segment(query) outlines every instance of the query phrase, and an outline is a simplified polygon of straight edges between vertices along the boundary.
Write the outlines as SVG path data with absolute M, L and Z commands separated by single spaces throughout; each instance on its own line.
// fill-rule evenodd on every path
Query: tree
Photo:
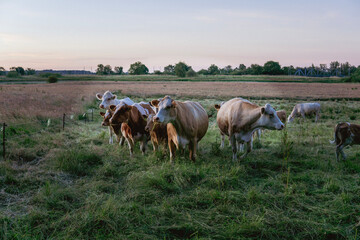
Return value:
M 103 64 L 99 64 L 97 65 L 96 74 L 103 75 L 104 73 L 104 65 Z
M 163 73 L 159 70 L 155 70 L 154 73 L 156 75 L 161 75 Z
M 330 63 L 330 70 L 331 74 L 333 74 L 337 75 L 338 70 L 340 70 L 340 63 L 338 61 L 334 61 Z
M 12 67 L 11 66 L 10 71 L 15 71 L 19 74 L 21 75 L 25 75 L 25 71 L 23 67 Z
M 289 66 L 284 66 L 282 69 L 284 75 L 294 75 L 296 71 L 296 69 L 291 65 Z
M 112 68 L 110 65 L 106 65 L 104 68 L 104 70 L 103 74 L 108 75 L 112 74 L 113 73 Z
M 134 75 L 148 74 L 149 71 L 147 67 L 139 61 L 137 62 L 136 62 L 130 65 L 129 71 L 128 69 L 129 74 Z
M 347 78 L 352 82 L 360 82 L 360 66 L 354 71 L 355 72 L 351 74 L 350 78 Z
M 208 75 L 208 71 L 206 69 L 202 69 L 197 72 L 199 75 Z
M 281 67 L 279 63 L 274 61 L 269 61 L 265 63 L 263 69 L 263 74 L 272 75 L 281 75 L 283 73 L 281 69 Z
M 223 74 L 227 75 L 232 73 L 233 71 L 232 67 L 230 66 L 232 65 L 227 65 L 227 66 L 221 69 L 220 72 L 222 74 Z
M 179 77 L 184 77 L 186 76 L 186 72 L 190 69 L 190 66 L 189 66 L 183 62 L 180 62 L 175 65 L 174 70 L 175 74 Z
M 34 75 L 36 72 L 36 70 L 31 68 L 27 68 L 26 71 L 26 75 Z
M 174 67 L 175 68 L 173 65 L 169 65 L 164 68 L 164 72 L 162 73 L 169 75 L 174 75 L 175 73 Z
M 6 73 L 5 68 L 1 67 L 0 68 L 0 76 L 3 75 L 7 74 Z
M 115 73 L 119 75 L 123 74 L 123 67 L 119 66 L 118 66 L 114 67 L 114 69 Z
M 250 69 L 250 74 L 255 75 L 261 75 L 263 71 L 263 67 L 257 64 L 251 64 Z
M 207 71 L 209 75 L 215 75 L 220 74 L 220 70 L 219 70 L 218 66 L 217 66 L 214 64 L 212 64 L 208 69 Z
M 186 77 L 195 77 L 197 74 L 191 67 L 190 68 L 186 73 Z
M 351 64 L 350 66 L 349 62 L 344 62 L 346 63 L 342 63 L 340 64 L 341 74 L 344 75 L 348 75 L 351 71 Z

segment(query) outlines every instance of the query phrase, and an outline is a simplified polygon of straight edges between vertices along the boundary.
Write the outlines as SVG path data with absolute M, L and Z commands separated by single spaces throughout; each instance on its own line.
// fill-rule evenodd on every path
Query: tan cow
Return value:
M 360 125 L 356 124 L 351 124 L 347 122 L 340 122 L 342 123 L 338 123 L 335 127 L 334 136 L 334 140 L 329 142 L 336 145 L 336 157 L 338 161 L 340 157 L 339 155 L 340 153 L 344 161 L 347 157 L 343 151 L 343 147 L 344 148 L 349 145 L 359 145 L 360 143 Z
M 146 122 L 147 123 L 145 119 L 149 116 L 145 113 L 153 114 L 154 112 L 149 104 L 138 104 L 128 105 L 123 102 L 116 106 L 111 104 L 110 108 L 114 113 L 110 120 L 110 125 L 117 125 L 121 124 L 121 133 L 125 138 L 128 144 L 130 152 L 130 156 L 133 157 L 133 152 L 134 146 L 136 141 L 140 141 L 140 148 L 143 154 L 145 153 L 146 149 L 147 142 L 150 137 L 148 132 L 145 131 Z
M 295 117 L 299 117 L 301 116 L 304 120 L 305 118 L 305 116 L 310 116 L 314 114 L 315 114 L 315 122 L 317 122 L 320 116 L 320 104 L 318 103 L 301 103 L 295 105 L 292 112 L 291 113 L 288 118 L 288 122 L 292 122 L 293 121 Z
M 159 144 L 165 144 L 165 147 L 168 141 L 167 127 L 166 124 L 159 123 L 155 123 L 153 117 L 156 115 L 154 114 L 150 114 L 147 119 L 147 126 L 146 124 L 145 130 L 149 132 L 151 137 L 151 139 L 153 146 L 153 150 L 157 152 Z
M 240 157 L 243 158 L 252 150 L 251 145 L 252 136 L 254 131 L 260 128 L 271 129 L 271 130 L 275 129 L 280 130 L 284 128 L 284 125 L 277 116 L 276 111 L 272 108 L 270 104 L 266 104 L 264 107 L 260 107 L 248 101 L 241 98 L 235 98 L 226 102 L 219 110 L 217 116 L 217 123 L 221 133 L 229 136 L 233 153 L 233 161 L 237 160 L 237 143 L 247 143 L 247 151 Z
M 170 159 L 172 163 L 175 153 L 175 148 L 179 149 L 179 147 L 183 148 L 188 144 L 190 155 L 190 159 L 195 161 L 197 145 L 207 132 L 209 121 L 207 113 L 203 107 L 197 102 L 188 101 L 182 102 L 173 100 L 169 95 L 160 100 L 154 100 L 150 103 L 159 110 L 154 118 L 155 122 L 167 124 L 168 142 L 170 153 Z
M 116 137 L 116 141 L 122 146 L 124 144 L 125 138 L 122 136 L 121 131 L 121 124 L 117 125 L 112 125 L 110 124 L 110 120 L 113 114 L 111 110 L 107 110 L 104 114 L 104 112 L 100 112 L 100 114 L 103 118 L 102 124 L 100 125 L 104 126 L 108 126 L 110 128 L 111 136 L 113 132 L 114 133 Z M 111 137 L 112 139 L 112 136 Z

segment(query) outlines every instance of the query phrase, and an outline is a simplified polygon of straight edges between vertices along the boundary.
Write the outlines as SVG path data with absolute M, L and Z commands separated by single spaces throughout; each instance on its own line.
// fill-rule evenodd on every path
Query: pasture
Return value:
M 1 96 L 5 101 L 0 112 L 0 121 L 8 121 L 7 136 L 8 155 L 6 161 L 0 160 L 0 239 L 106 239 L 175 239 L 179 238 L 214 239 L 359 239 L 360 209 L 360 146 L 355 146 L 345 150 L 348 156 L 347 161 L 335 162 L 335 146 L 329 144 L 335 124 L 340 121 L 359 122 L 360 101 L 330 98 L 358 98 L 358 84 L 338 84 L 342 91 L 326 85 L 299 86 L 298 95 L 284 90 L 286 85 L 264 85 L 255 92 L 254 87 L 235 83 L 210 84 L 206 83 L 177 83 L 159 82 L 148 84 L 127 82 L 123 83 L 73 83 L 22 85 L 0 85 Z M 170 93 L 176 100 L 198 100 L 209 113 L 213 113 L 207 134 L 199 144 L 198 156 L 195 163 L 189 161 L 187 151 L 184 156 L 178 153 L 174 164 L 170 164 L 167 149 L 153 153 L 150 141 L 145 156 L 141 155 L 138 143 L 133 158 L 129 158 L 128 146 L 108 145 L 108 129 L 100 126 L 101 120 L 95 93 L 113 89 L 119 97 L 128 96 L 136 102 L 153 99 Z M 215 104 L 236 96 L 247 97 L 259 106 L 269 103 L 278 110 L 285 110 L 289 114 L 295 104 L 309 98 L 318 98 L 322 107 L 320 120 L 316 125 L 313 118 L 304 121 L 297 119 L 282 131 L 266 131 L 260 141 L 254 141 L 254 149 L 244 161 L 232 162 L 232 154 L 227 140 L 224 149 L 220 149 L 220 136 L 216 123 Z M 95 121 L 86 124 L 81 121 L 81 113 L 90 108 L 95 108 Z M 60 117 L 65 113 L 74 113 L 74 119 L 61 132 Z

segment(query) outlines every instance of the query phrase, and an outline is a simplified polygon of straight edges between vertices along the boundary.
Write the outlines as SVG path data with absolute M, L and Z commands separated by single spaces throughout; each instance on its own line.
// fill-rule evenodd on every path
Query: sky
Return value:
M 38 69 L 74 69 L 95 71 L 97 64 L 116 66 L 123 66 L 126 72 L 132 62 L 141 61 L 151 70 L 161 70 L 168 65 L 183 61 L 197 70 L 215 64 L 221 67 L 228 65 L 235 67 L 242 63 L 248 66 L 254 63 L 263 65 L 268 60 L 278 61 L 281 65 L 308 66 L 323 63 L 328 64 L 332 61 L 348 62 L 356 66 L 360 65 L 360 0 L 325 1 L 259 0 L 244 1 L 240 0 L 140 0 L 124 1 L 106 0 L 102 1 L 82 0 L 0 0 L 0 66 L 8 69 L 13 66 L 20 66 Z

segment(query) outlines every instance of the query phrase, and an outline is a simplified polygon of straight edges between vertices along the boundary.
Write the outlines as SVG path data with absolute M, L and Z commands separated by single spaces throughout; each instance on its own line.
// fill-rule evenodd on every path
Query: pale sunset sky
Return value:
M 221 67 L 228 65 L 235 67 L 242 63 L 248 66 L 253 63 L 262 64 L 269 60 L 279 61 L 281 65 L 308 66 L 312 64 L 329 63 L 335 60 L 342 62 L 347 61 L 356 66 L 360 65 L 360 0 L 327 1 L 251 0 L 246 1 L 238 0 L 183 0 L 179 1 L 167 0 L 100 1 L 84 0 L 0 0 L 0 65 L 8 70 L 12 66 L 30 67 L 37 69 L 78 69 L 95 70 L 98 63 L 122 66 L 126 72 L 132 62 L 141 61 L 149 68 L 150 72 L 163 69 L 166 65 L 184 61 L 196 70 L 215 64 Z

